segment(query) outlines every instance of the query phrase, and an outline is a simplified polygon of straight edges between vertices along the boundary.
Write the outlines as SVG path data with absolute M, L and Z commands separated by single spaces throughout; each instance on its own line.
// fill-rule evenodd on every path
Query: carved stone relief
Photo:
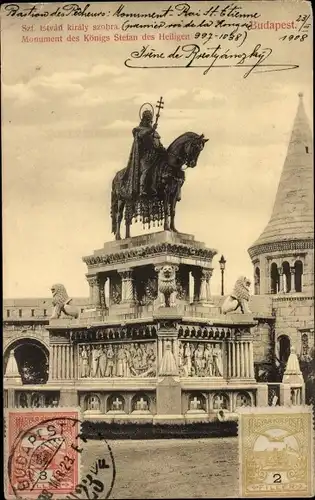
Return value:
M 223 377 L 223 365 L 222 344 L 211 342 L 205 342 L 204 343 L 179 341 L 179 368 L 180 376 L 187 377 Z
M 156 342 L 139 342 L 137 343 L 118 343 L 96 344 L 83 344 L 79 345 L 79 378 L 86 378 L 128 377 L 152 377 L 156 376 Z

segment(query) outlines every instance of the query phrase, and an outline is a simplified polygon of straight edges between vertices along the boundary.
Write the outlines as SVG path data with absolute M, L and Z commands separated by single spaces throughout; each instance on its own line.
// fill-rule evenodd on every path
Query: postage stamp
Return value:
M 300 407 L 239 408 L 239 453 L 240 475 L 240 496 L 245 497 L 258 498 L 275 497 L 308 497 L 314 495 L 313 482 L 313 416 L 311 407 L 304 406 Z
M 113 486 L 115 477 L 115 468 L 114 459 L 109 445 L 103 439 L 102 453 L 100 457 L 90 457 L 87 443 L 89 439 L 81 432 L 80 409 L 62 409 L 54 411 L 41 409 L 32 411 L 14 410 L 7 412 L 6 447 L 6 486 L 7 498 L 50 500 L 54 498 L 64 498 L 70 500 L 84 498 L 108 498 Z M 103 476 L 99 476 L 99 471 L 103 471 Z

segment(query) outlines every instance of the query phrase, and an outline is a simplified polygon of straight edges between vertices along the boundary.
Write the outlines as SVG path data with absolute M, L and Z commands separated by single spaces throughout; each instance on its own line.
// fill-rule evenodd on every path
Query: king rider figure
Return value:
M 161 159 L 161 153 L 166 152 L 160 140 L 160 137 L 156 130 L 157 124 L 152 125 L 153 119 L 153 113 L 149 110 L 145 110 L 142 115 L 139 126 L 134 128 L 132 132 L 134 137 L 134 142 L 138 142 L 139 166 L 139 174 L 140 180 L 139 184 L 140 196 L 157 196 L 157 167 L 158 160 Z M 151 174 L 151 189 L 149 190 L 148 181 L 149 174 Z

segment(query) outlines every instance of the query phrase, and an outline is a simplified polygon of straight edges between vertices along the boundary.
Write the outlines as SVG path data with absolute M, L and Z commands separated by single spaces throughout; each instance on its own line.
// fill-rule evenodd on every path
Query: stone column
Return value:
M 295 292 L 296 291 L 295 288 L 295 268 L 293 267 L 290 268 L 291 276 L 291 292 Z
M 251 341 L 249 341 L 249 377 L 251 378 L 255 378 L 254 365 L 254 359 L 253 346 L 253 342 Z
M 196 267 L 194 267 L 191 272 L 194 280 L 194 297 L 193 301 L 197 303 L 200 299 L 201 287 L 201 272 L 200 268 Z
M 109 277 L 102 275 L 100 277 L 100 304 L 102 311 L 105 311 L 107 309 L 105 293 L 105 285 Z
M 206 271 L 204 270 L 201 271 L 200 282 L 200 288 L 199 301 L 203 303 L 207 302 L 207 278 Z
M 121 276 L 122 282 L 122 303 L 129 304 L 134 304 L 134 294 L 133 277 L 133 273 L 132 269 L 127 269 L 129 270 L 125 270 L 119 271 L 119 275 Z
M 233 341 L 231 345 L 232 349 L 232 376 L 235 377 L 237 376 L 237 372 L 236 368 L 237 364 L 236 359 L 236 348 L 235 341 Z
M 49 359 L 49 382 L 53 377 L 53 362 L 54 350 L 53 346 L 50 346 Z
M 240 343 L 238 342 L 237 341 L 235 345 L 236 347 L 236 377 L 239 378 L 240 376 Z
M 101 303 L 100 298 L 100 284 L 99 277 L 96 275 L 92 276 L 87 276 L 87 280 L 89 284 L 90 288 L 90 306 L 93 307 L 100 308 Z
M 227 376 L 229 379 L 232 375 L 232 356 L 231 343 L 227 342 Z
M 279 274 L 280 288 L 279 292 L 282 293 L 286 292 L 285 291 L 284 283 L 285 277 L 284 273 L 282 268 L 279 268 Z
M 213 269 L 205 271 L 206 273 L 207 292 L 207 302 L 210 303 L 211 301 L 211 278 L 213 273 Z
M 240 342 L 241 359 L 240 360 L 240 373 L 242 378 L 245 377 L 246 377 L 246 364 L 247 360 L 246 359 L 245 346 L 245 342 L 241 341 L 243 342 Z

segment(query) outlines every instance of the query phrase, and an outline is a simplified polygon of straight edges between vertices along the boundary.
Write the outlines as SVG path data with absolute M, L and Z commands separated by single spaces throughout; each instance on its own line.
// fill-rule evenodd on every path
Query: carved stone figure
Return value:
M 109 345 L 107 352 L 107 358 L 106 375 L 107 377 L 111 377 L 114 376 L 114 358 L 115 354 L 113 349 L 111 345 Z
M 56 319 L 60 318 L 62 312 L 67 316 L 74 318 L 78 318 L 79 314 L 79 310 L 76 306 L 70 305 L 72 299 L 68 297 L 66 290 L 63 284 L 56 284 L 51 287 L 53 298 L 52 303 L 54 307 L 53 313 L 50 319 Z
M 216 346 L 213 350 L 213 354 L 214 372 L 213 376 L 222 376 L 223 374 L 223 369 L 222 352 L 221 348 L 218 346 Z
M 204 352 L 205 370 L 205 376 L 207 376 L 212 377 L 213 375 L 214 370 L 213 367 L 213 352 L 209 345 L 206 345 Z
M 202 376 L 203 374 L 203 364 L 204 350 L 202 345 L 200 343 L 195 350 L 194 355 L 194 365 L 196 376 Z
M 80 356 L 81 354 L 81 377 L 86 378 L 87 376 L 88 378 L 90 374 L 89 363 L 89 353 L 85 345 L 81 349 Z
M 250 293 L 250 288 L 251 282 L 247 277 L 241 276 L 236 282 L 233 290 L 231 294 L 225 300 L 221 308 L 223 314 L 226 314 L 230 312 L 235 312 L 239 307 L 242 314 L 248 313 L 246 314 L 251 314 L 248 303 L 249 303 Z
M 177 291 L 176 276 L 176 271 L 178 270 L 178 266 L 168 265 L 161 266 L 163 267 L 158 266 L 154 269 L 159 272 L 158 287 L 160 307 L 174 307 L 176 304 L 176 295 Z
M 102 354 L 102 352 L 100 346 L 97 345 L 93 347 L 92 352 L 92 360 L 91 365 L 92 377 L 97 377 L 99 374 L 99 363 L 100 357 Z
M 174 376 L 178 375 L 178 370 L 177 368 L 175 359 L 171 348 L 171 342 L 166 340 L 165 345 L 165 351 L 160 365 L 159 374 L 161 376 Z
M 106 349 L 104 345 L 101 351 L 99 359 L 99 374 L 101 378 L 105 377 L 106 371 L 106 364 L 107 362 Z

